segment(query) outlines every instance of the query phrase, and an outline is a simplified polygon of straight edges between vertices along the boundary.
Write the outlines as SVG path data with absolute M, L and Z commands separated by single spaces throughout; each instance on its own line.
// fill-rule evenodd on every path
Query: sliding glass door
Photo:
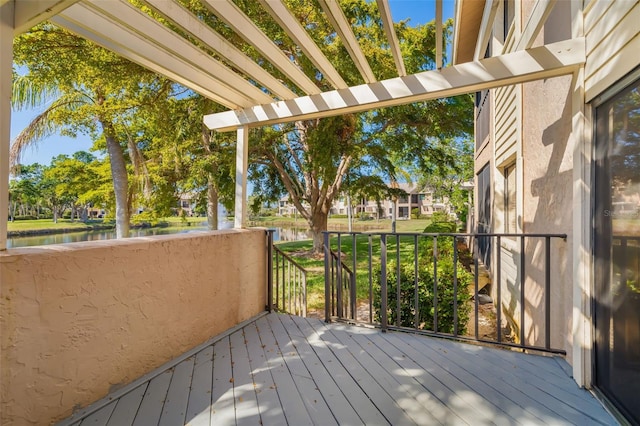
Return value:
M 596 108 L 595 197 L 594 223 L 595 229 L 595 296 L 594 305 L 596 341 L 595 354 L 595 384 L 621 412 L 634 423 L 640 424 L 640 80 L 636 80 L 607 101 Z

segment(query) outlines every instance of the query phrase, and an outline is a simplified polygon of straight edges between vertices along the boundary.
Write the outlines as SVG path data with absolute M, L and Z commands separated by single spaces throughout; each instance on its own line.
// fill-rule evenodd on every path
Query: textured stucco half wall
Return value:
M 46 424 L 70 416 L 74 407 L 84 406 L 161 365 L 172 358 L 264 310 L 266 303 L 266 238 L 263 230 L 229 230 L 112 241 L 103 241 L 10 250 L 0 253 L 1 313 L 1 395 L 2 399 L 0 423 L 4 425 Z

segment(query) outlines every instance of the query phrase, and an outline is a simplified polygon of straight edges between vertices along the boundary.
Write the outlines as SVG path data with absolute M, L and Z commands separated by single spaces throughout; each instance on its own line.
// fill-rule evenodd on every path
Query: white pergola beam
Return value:
M 520 50 L 529 49 L 533 44 L 536 38 L 543 27 L 557 0 L 538 0 L 535 4 L 533 9 L 518 41 L 515 50 Z
M 473 60 L 476 61 L 484 57 L 493 29 L 495 19 L 498 8 L 502 0 L 486 0 L 484 8 L 477 40 L 474 53 Z
M 442 4 L 442 0 L 436 0 L 435 9 L 435 31 L 436 53 L 436 69 L 441 69 L 443 66 L 443 30 L 442 23 L 443 17 Z
M 6 250 L 7 246 L 8 217 L 9 207 L 9 167 L 11 112 L 12 84 L 13 43 L 14 29 L 14 2 L 5 2 L 0 7 L 0 251 Z
M 16 0 L 14 3 L 15 18 L 14 25 L 14 36 L 27 31 L 36 25 L 46 20 L 80 0 Z
M 222 57 L 231 64 L 266 87 L 271 93 L 283 100 L 296 98 L 297 95 L 241 51 L 216 32 L 204 24 L 194 15 L 180 4 L 172 0 L 143 0 L 147 5 L 186 33 L 195 38 Z
M 249 130 L 248 126 L 241 126 L 237 128 L 236 162 L 235 183 L 235 201 L 234 228 L 244 228 L 246 224 L 247 212 L 247 182 L 248 160 L 248 138 Z
M 222 20 L 247 42 L 257 49 L 261 54 L 293 82 L 297 86 L 307 94 L 317 94 L 321 92 L 314 82 L 295 65 L 266 34 L 259 29 L 251 19 L 246 15 L 230 0 L 203 0 L 204 4 L 219 18 Z
M 128 59 L 155 72 L 162 74 L 175 81 L 229 108 L 240 108 L 243 104 L 250 103 L 247 99 L 242 102 L 234 102 L 225 96 L 219 81 L 170 54 L 153 43 L 140 37 L 132 31 L 126 29 L 114 22 L 80 4 L 77 4 L 51 19 L 51 21 Z
M 406 71 L 397 35 L 395 30 L 389 5 L 387 0 L 376 0 L 383 25 L 384 30 L 387 36 L 391 52 L 393 56 L 397 70 L 399 76 L 406 76 Z
M 273 99 L 255 86 L 244 80 L 241 76 L 213 58 L 209 55 L 152 18 L 127 2 L 120 0 L 92 0 L 90 4 L 92 8 L 120 25 L 133 31 L 141 37 L 165 50 L 171 55 L 183 60 L 193 67 L 217 79 L 224 90 L 226 88 L 225 96 L 239 104 L 246 102 L 253 104 L 271 103 Z
M 376 83 L 357 86 L 344 90 L 325 92 L 320 95 L 302 97 L 289 101 L 285 101 L 234 111 L 230 111 L 204 116 L 204 122 L 208 128 L 223 131 L 235 130 L 239 126 L 247 125 L 253 127 L 351 113 L 433 99 L 442 98 L 503 86 L 569 74 L 585 62 L 585 38 L 577 38 L 513 53 L 458 65 L 445 68 L 440 71 L 428 71 L 413 75 L 386 80 Z
M 336 0 L 319 0 L 319 3 L 325 13 L 328 20 L 334 28 L 341 39 L 345 48 L 354 62 L 366 83 L 374 83 L 376 79 L 370 66 L 353 32 L 353 31 L 340 6 Z
M 286 31 L 289 36 L 300 48 L 310 60 L 330 83 L 335 89 L 343 89 L 348 87 L 346 82 L 302 26 L 298 20 L 284 4 L 281 0 L 258 0 L 263 7 L 280 26 Z

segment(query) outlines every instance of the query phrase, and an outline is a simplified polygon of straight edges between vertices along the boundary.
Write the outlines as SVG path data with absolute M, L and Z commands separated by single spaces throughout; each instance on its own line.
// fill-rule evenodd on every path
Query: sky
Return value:
M 48 165 L 53 157 L 62 154 L 70 155 L 78 151 L 91 149 L 92 141 L 88 136 L 80 136 L 76 138 L 64 137 L 56 134 L 42 140 L 33 148 L 29 148 L 23 153 L 22 160 L 23 164 L 39 163 Z M 435 0 L 388 0 L 394 22 L 410 18 L 409 25 L 416 25 L 423 24 L 432 20 L 435 14 Z M 43 110 L 34 110 L 13 111 L 11 117 L 11 135 L 12 141 L 28 123 Z M 443 16 L 445 20 L 454 15 L 454 0 L 443 0 Z

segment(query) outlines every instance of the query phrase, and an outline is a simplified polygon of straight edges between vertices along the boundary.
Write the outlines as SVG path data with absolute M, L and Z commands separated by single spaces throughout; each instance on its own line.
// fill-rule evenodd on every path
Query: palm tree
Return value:
M 15 109 L 30 108 L 50 104 L 29 123 L 12 142 L 10 154 L 10 161 L 12 165 L 17 165 L 24 150 L 28 147 L 35 145 L 43 139 L 57 132 L 70 123 L 60 121 L 59 116 L 71 118 L 85 106 L 101 107 L 105 101 L 105 97 L 99 95 L 95 98 L 83 90 L 68 92 L 62 92 L 46 84 L 38 85 L 37 80 L 31 79 L 29 75 L 14 77 L 12 97 L 12 104 Z M 124 151 L 116 135 L 114 123 L 104 116 L 98 114 L 95 118 L 101 127 L 110 161 L 116 208 L 116 232 L 117 238 L 123 238 L 129 236 L 130 209 L 128 204 L 129 194 L 129 182 Z M 49 104 L 51 97 L 55 98 Z
M 103 143 L 109 158 L 115 199 L 116 234 L 119 239 L 129 235 L 131 196 L 125 151 L 129 149 L 129 157 L 133 160 L 136 172 L 141 171 L 141 154 L 129 135 L 133 132 L 125 127 L 145 103 L 151 103 L 169 90 L 171 83 L 151 72 L 54 25 L 46 23 L 18 37 L 14 42 L 14 63 L 28 71 L 25 75 L 19 75 L 14 71 L 12 101 L 14 109 L 45 107 L 12 142 L 11 153 L 11 163 L 16 165 L 25 148 L 36 144 L 46 137 L 60 131 L 72 135 L 79 133 L 91 134 L 95 141 Z

